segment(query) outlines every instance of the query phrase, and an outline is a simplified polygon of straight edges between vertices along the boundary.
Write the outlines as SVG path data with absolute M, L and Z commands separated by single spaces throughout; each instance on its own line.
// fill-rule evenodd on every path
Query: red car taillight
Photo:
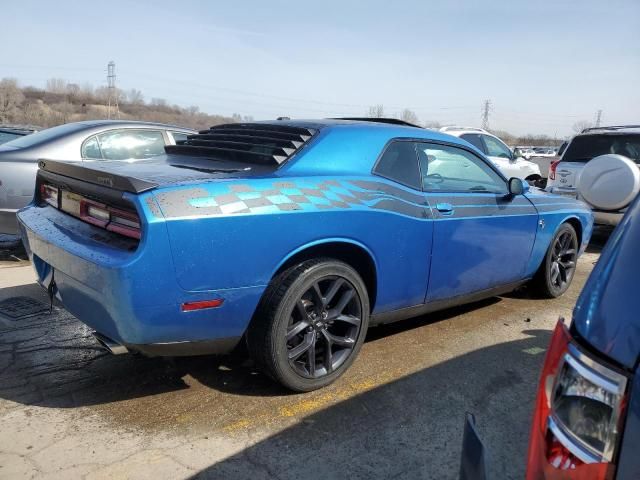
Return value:
M 110 222 L 106 228 L 111 231 L 127 236 L 138 239 L 141 237 L 140 222 L 137 214 L 118 209 L 110 208 Z
M 122 235 L 137 239 L 141 239 L 141 229 L 140 220 L 136 212 L 119 209 L 83 197 L 74 193 L 65 190 L 61 190 L 54 186 L 46 184 L 41 184 L 40 189 L 40 195 L 41 199 L 50 205 L 91 224 Z M 62 201 L 58 202 L 60 196 Z
M 536 406 L 529 446 L 527 480 L 550 479 L 606 479 L 611 477 L 615 467 L 612 462 L 614 448 L 617 442 L 618 430 L 624 407 L 624 393 L 626 386 L 626 378 L 583 354 L 571 343 L 571 337 L 561 318 L 556 326 L 545 361 L 539 385 Z
M 548 178 L 552 180 L 555 180 L 556 176 L 556 171 L 557 167 L 560 162 L 560 160 L 556 160 L 556 161 L 551 162 L 549 169 Z
M 40 196 L 42 200 L 56 208 L 58 208 L 58 202 L 59 192 L 58 188 L 47 184 L 40 184 Z

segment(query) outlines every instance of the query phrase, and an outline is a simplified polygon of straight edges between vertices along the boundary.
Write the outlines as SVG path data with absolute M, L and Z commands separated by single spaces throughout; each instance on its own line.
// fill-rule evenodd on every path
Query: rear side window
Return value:
M 606 154 L 618 154 L 626 157 L 637 163 L 640 163 L 640 135 L 626 134 L 614 134 L 610 135 L 586 135 L 576 136 L 569 144 L 561 161 L 574 162 L 586 162 L 595 157 Z
M 479 134 L 464 134 L 459 137 L 466 141 L 470 143 L 480 150 L 481 152 L 486 153 L 485 150 L 482 140 Z
M 153 130 L 137 130 L 127 129 L 108 132 L 98 135 L 99 146 L 102 153 L 102 157 L 106 160 L 117 160 L 144 159 L 164 154 L 165 141 L 161 131 Z
M 102 155 L 100 149 L 96 136 L 93 136 L 86 140 L 82 146 L 82 150 L 81 155 L 83 159 L 102 159 Z
M 419 166 L 414 142 L 404 141 L 395 141 L 388 146 L 374 169 L 374 173 L 412 188 L 417 189 L 421 189 L 421 180 Z
M 487 135 L 483 135 L 483 139 L 485 143 L 486 147 L 486 155 L 490 156 L 509 159 L 512 155 L 510 149 L 500 141 L 492 137 Z

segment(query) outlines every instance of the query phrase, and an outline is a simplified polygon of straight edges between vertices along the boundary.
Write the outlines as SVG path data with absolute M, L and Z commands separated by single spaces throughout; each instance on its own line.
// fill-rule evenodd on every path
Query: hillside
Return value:
M 46 89 L 40 89 L 29 86 L 23 87 L 14 79 L 5 78 L 0 81 L 0 123 L 33 125 L 45 128 L 65 123 L 90 119 L 109 119 L 108 101 L 109 97 L 107 87 L 102 87 L 95 89 L 89 85 L 80 86 L 61 79 L 48 80 Z M 235 121 L 251 120 L 251 117 L 245 117 L 235 114 L 231 117 L 203 113 L 195 106 L 186 108 L 168 104 L 164 99 L 154 98 L 147 103 L 140 91 L 134 89 L 126 92 L 117 90 L 119 113 L 112 107 L 111 118 L 160 122 L 198 129 L 208 128 L 213 125 Z

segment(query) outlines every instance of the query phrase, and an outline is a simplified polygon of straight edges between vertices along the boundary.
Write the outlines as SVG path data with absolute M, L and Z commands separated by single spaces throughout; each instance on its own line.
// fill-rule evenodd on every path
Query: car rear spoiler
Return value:
M 138 194 L 156 188 L 159 184 L 129 176 L 119 175 L 97 168 L 91 168 L 84 165 L 78 165 L 51 160 L 41 159 L 39 162 L 39 169 L 51 173 L 116 190 Z

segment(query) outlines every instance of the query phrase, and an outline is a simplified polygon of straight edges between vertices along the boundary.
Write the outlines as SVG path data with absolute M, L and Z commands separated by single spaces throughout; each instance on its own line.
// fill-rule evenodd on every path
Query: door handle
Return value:
M 441 202 L 443 203 L 438 203 L 436 204 L 436 208 L 441 214 L 446 215 L 452 215 L 454 210 L 453 207 L 450 203 L 447 203 Z

